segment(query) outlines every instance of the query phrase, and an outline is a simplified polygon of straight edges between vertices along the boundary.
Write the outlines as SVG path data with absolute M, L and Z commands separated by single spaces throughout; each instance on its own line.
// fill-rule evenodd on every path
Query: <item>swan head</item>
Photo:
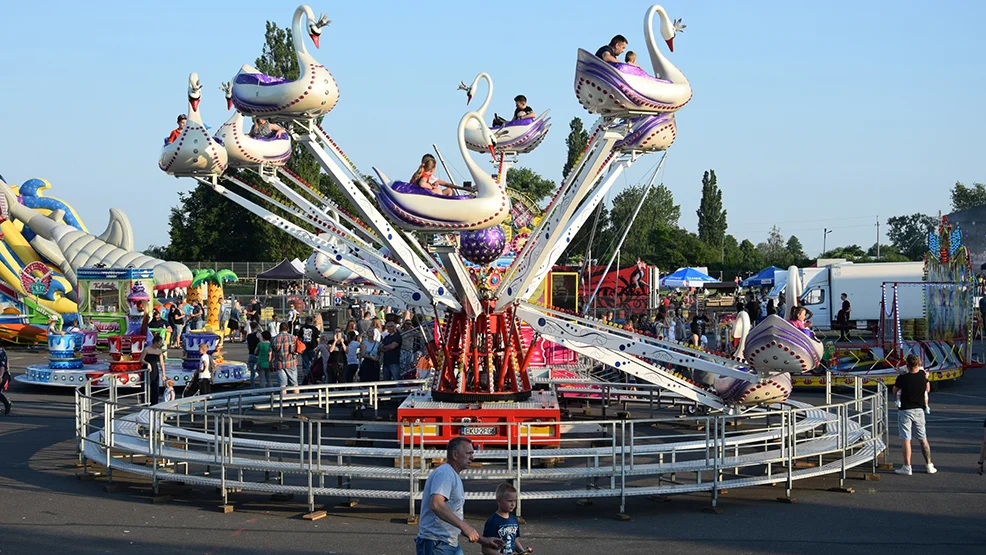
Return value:
M 201 98 L 201 94 L 202 86 L 197 73 L 193 72 L 189 75 L 188 94 L 188 101 L 191 107 L 192 111 L 197 112 Z
M 309 35 L 313 42 L 316 48 L 320 48 L 320 36 L 323 27 L 328 26 L 331 22 L 326 14 L 322 14 L 317 21 L 312 18 L 309 18 L 308 25 L 308 29 Z
M 460 85 L 459 85 L 457 90 L 462 90 L 466 91 L 467 97 L 467 106 L 470 102 L 474 95 L 476 82 L 474 82 L 472 86 L 467 86 L 464 81 L 460 81 Z
M 496 154 L 495 150 L 497 142 L 494 135 L 485 122 L 476 112 L 471 112 L 465 117 L 468 119 L 470 118 L 476 120 L 480 123 L 479 129 L 480 128 L 482 136 L 489 151 L 495 164 L 496 161 Z
M 668 18 L 662 15 L 660 26 L 660 33 L 668 46 L 670 51 L 674 53 L 673 41 L 677 33 L 678 32 L 682 32 L 686 27 L 681 18 L 672 21 Z
M 227 102 L 227 109 L 229 110 L 233 108 L 231 82 L 223 82 L 221 85 L 220 90 L 223 91 Z

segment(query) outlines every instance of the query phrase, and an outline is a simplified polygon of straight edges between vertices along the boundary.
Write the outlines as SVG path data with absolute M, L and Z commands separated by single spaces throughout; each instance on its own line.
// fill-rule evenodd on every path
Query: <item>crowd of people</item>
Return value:
M 357 318 L 351 318 L 345 326 L 322 332 L 316 321 L 316 317 L 307 316 L 302 320 L 293 308 L 286 322 L 278 322 L 276 317 L 265 325 L 260 321 L 258 305 L 254 302 L 246 309 L 245 338 L 248 350 L 248 365 L 251 387 L 285 387 L 299 385 L 299 373 L 303 384 L 366 382 L 384 380 L 399 380 L 408 375 L 413 375 L 425 350 L 425 340 L 420 328 L 421 320 L 407 312 L 378 309 L 368 302 Z

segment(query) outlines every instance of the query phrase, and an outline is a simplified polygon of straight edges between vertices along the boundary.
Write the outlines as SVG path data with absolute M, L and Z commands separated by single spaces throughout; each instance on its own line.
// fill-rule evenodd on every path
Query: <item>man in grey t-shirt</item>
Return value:
M 464 489 L 459 473 L 471 465 L 475 451 L 470 439 L 461 436 L 452 439 L 447 446 L 447 462 L 430 474 L 425 484 L 423 492 L 419 533 L 415 540 L 417 555 L 463 555 L 462 550 L 458 543 L 459 531 L 472 543 L 478 542 L 484 546 L 499 550 L 503 545 L 503 541 L 498 538 L 481 537 L 477 531 L 464 520 Z

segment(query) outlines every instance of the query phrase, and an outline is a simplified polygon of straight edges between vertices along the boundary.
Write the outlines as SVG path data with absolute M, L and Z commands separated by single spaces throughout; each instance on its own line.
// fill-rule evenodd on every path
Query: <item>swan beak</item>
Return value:
M 231 97 L 229 98 L 227 98 L 227 110 L 231 110 L 233 107 L 233 102 Z
M 666 42 L 671 52 L 674 52 L 674 48 L 673 43 L 674 38 L 672 37 L 671 39 L 667 39 Z
M 493 157 L 494 161 L 496 160 L 495 146 L 493 145 L 488 145 L 488 148 L 492 157 Z
M 471 93 L 467 93 L 467 105 L 471 102 L 472 96 L 472 94 Z
M 320 48 L 320 37 L 319 35 L 311 34 L 310 36 L 316 48 Z
M 193 111 L 197 112 L 199 107 L 200 99 L 189 99 L 190 107 L 191 105 L 192 111 Z

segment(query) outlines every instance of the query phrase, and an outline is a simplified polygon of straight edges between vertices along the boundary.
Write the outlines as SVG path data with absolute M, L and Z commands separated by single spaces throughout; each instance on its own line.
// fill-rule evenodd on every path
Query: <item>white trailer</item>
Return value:
M 813 312 L 812 322 L 815 327 L 822 330 L 833 329 L 842 302 L 840 296 L 847 293 L 851 308 L 849 327 L 866 327 L 874 330 L 880 319 L 883 284 L 894 282 L 922 282 L 924 275 L 924 262 L 854 263 L 848 262 L 836 264 L 823 268 L 805 285 L 801 303 Z M 899 318 L 904 319 L 924 318 L 924 287 L 903 286 L 898 288 Z M 892 290 L 888 285 L 887 310 L 893 305 Z

